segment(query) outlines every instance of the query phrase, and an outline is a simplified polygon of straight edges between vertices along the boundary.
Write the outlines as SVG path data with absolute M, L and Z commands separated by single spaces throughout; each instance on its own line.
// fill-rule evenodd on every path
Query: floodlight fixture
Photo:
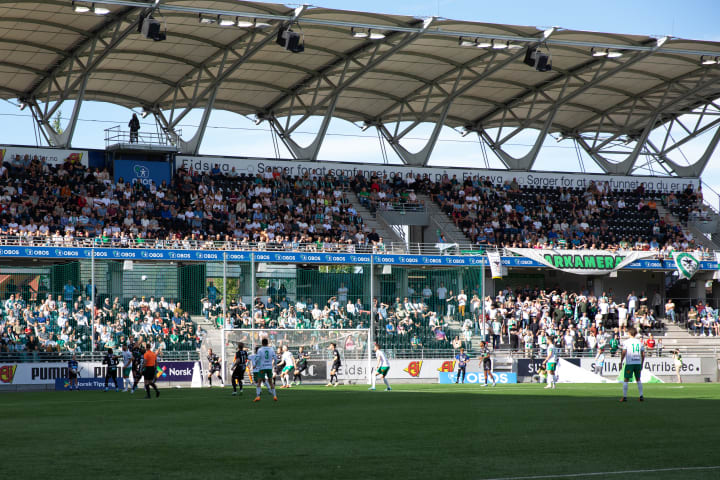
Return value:
M 362 29 L 356 29 L 355 27 L 351 27 L 351 35 L 355 38 L 360 38 L 372 40 L 380 40 L 385 38 L 387 36 L 381 32 L 373 32 L 371 28 L 366 30 Z
M 467 47 L 476 47 L 477 45 L 477 40 L 468 39 L 461 37 L 459 37 L 458 43 L 460 46 Z
M 235 20 L 226 18 L 222 18 L 221 16 L 218 16 L 218 22 L 219 26 L 227 27 L 228 26 L 235 26 L 237 23 L 237 17 Z
M 701 64 L 704 65 L 714 65 L 719 63 L 720 57 L 709 57 L 701 56 Z
M 623 52 L 615 50 L 613 51 L 612 51 L 608 49 L 605 51 L 607 52 L 606 54 L 608 58 L 618 58 L 622 56 L 623 56 Z
M 198 14 L 199 19 L 199 23 L 204 24 L 214 24 L 218 22 L 217 18 L 213 17 L 205 16 L 201 13 Z
M 84 4 L 77 4 L 73 1 L 72 3 L 74 12 L 77 13 L 86 13 L 90 11 L 90 7 L 88 5 Z
M 507 49 L 509 46 L 509 42 L 503 42 L 494 40 L 493 39 L 491 43 L 492 47 L 491 48 L 496 50 L 500 50 Z
M 476 45 L 477 48 L 491 48 L 493 45 L 492 41 L 491 41 L 484 39 L 479 39 Z
M 608 55 L 607 51 L 606 50 L 602 50 L 598 49 L 597 51 L 594 47 L 592 48 L 591 49 L 591 55 L 594 57 L 603 57 Z
M 93 2 L 92 6 L 92 10 L 94 14 L 99 15 L 106 15 L 110 13 L 109 9 L 105 7 L 97 7 Z

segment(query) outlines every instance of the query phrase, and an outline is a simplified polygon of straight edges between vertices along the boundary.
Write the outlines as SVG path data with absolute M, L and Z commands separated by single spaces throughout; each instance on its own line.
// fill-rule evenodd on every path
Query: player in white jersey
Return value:
M 641 380 L 641 373 L 645 357 L 645 347 L 642 340 L 635 338 L 638 332 L 633 326 L 627 329 L 629 337 L 623 344 L 621 356 L 621 362 L 624 361 L 624 372 L 623 395 L 619 402 L 627 402 L 628 383 L 634 376 L 638 386 L 639 396 L 640 402 L 644 401 L 643 390 L 643 386 Z
M 554 337 L 548 336 L 547 356 L 543 364 L 545 366 L 547 373 L 547 379 L 548 385 L 544 388 L 553 388 L 554 390 L 557 381 L 556 370 L 558 361 L 557 348 L 554 341 Z
M 273 396 L 274 401 L 278 401 L 272 375 L 273 367 L 277 361 L 277 357 L 273 348 L 269 347 L 267 338 L 263 338 L 261 342 L 261 346 L 256 354 L 255 360 L 257 363 L 258 371 L 256 381 L 256 398 L 252 401 L 259 402 L 260 400 L 261 389 L 264 379 L 268 380 L 267 386 Z
M 282 388 L 291 388 L 291 376 L 295 370 L 296 366 L 295 359 L 292 353 L 288 349 L 288 348 L 285 344 L 282 348 L 281 360 L 283 367 L 281 374 Z
M 259 370 L 259 364 L 257 360 L 258 358 L 257 353 L 260 347 L 261 346 L 255 346 L 255 353 L 248 356 L 250 362 L 252 377 L 252 382 L 257 383 L 258 376 Z M 269 392 L 271 390 L 269 384 L 267 380 L 265 380 L 264 383 Z
M 122 372 L 124 388 L 123 391 L 126 392 L 131 390 L 132 385 L 129 379 L 130 374 L 132 370 L 132 362 L 133 358 L 132 354 L 128 349 L 127 345 L 122 345 Z
M 379 344 L 375 343 L 374 346 L 375 355 L 377 359 L 376 372 L 375 377 L 373 377 L 373 385 L 368 389 L 375 391 L 375 380 L 377 376 L 382 376 L 383 381 L 387 387 L 385 391 L 391 391 L 392 389 L 389 384 L 387 378 L 386 378 L 390 367 L 390 363 L 385 354 L 380 348 Z

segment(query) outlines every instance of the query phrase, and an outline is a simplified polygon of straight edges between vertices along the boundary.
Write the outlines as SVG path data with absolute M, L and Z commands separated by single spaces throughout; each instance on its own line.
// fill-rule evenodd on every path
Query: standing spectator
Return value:
M 655 291 L 652 298 L 651 303 L 651 307 L 654 313 L 655 318 L 656 317 L 660 316 L 660 309 L 662 305 L 662 299 L 659 292 Z
M 457 297 L 458 309 L 460 316 L 461 319 L 465 317 L 466 304 L 468 299 L 463 289 L 462 290 L 461 288 L 460 293 Z
M 134 112 L 128 125 L 130 132 L 130 143 L 138 143 L 138 134 L 140 127 L 140 123 L 137 116 Z
M 217 288 L 216 286 L 215 288 L 213 281 L 209 281 L 209 284 L 207 288 L 207 297 L 213 306 L 214 305 L 216 304 L 219 292 Z

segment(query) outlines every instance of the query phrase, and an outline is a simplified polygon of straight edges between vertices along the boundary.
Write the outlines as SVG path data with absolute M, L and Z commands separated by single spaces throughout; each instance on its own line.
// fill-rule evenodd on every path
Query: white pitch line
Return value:
M 637 473 L 650 473 L 669 472 L 684 471 L 709 470 L 720 469 L 720 466 L 704 466 L 702 467 L 680 467 L 657 469 L 628 470 L 622 471 L 598 472 L 586 473 L 564 474 L 529 476 L 503 477 L 479 479 L 482 480 L 536 480 L 545 479 L 568 478 L 572 478 L 598 476 L 623 475 Z

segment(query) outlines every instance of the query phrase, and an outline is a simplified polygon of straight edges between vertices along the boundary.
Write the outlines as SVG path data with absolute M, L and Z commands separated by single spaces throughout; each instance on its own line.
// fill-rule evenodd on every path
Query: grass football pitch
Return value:
M 375 393 L 362 386 L 342 386 L 335 388 L 308 386 L 279 391 L 277 404 L 264 390 L 261 402 L 253 404 L 254 389 L 234 398 L 230 389 L 163 389 L 159 399 L 143 400 L 144 393 L 62 392 L 0 394 L 1 449 L 3 456 L 2 477 L 6 479 L 35 478 L 143 478 L 194 479 L 246 478 L 309 479 L 330 478 L 339 480 L 424 478 L 473 480 L 522 478 L 625 479 L 720 479 L 720 456 L 718 452 L 720 384 L 645 385 L 646 402 L 638 402 L 636 385 L 631 385 L 628 403 L 618 403 L 622 385 L 561 385 L 554 391 L 537 384 L 503 385 L 487 388 L 476 385 L 397 385 L 387 393 L 381 383 Z

